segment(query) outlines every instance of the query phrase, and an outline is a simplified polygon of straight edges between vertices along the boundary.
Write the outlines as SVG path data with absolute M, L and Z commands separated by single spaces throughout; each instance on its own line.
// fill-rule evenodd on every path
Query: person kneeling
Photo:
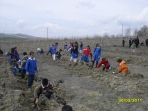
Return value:
M 128 74 L 128 65 L 127 67 L 126 62 L 121 59 L 118 59 L 117 61 L 119 65 L 118 69 L 118 73 L 124 72 L 122 73 Z
M 101 59 L 103 60 L 99 62 L 101 63 L 98 64 L 98 67 L 99 69 L 101 65 L 104 72 L 104 70 L 107 72 L 110 66 L 109 62 L 105 57 Z
M 35 108 L 37 105 L 39 101 L 39 98 L 40 94 L 44 94 L 48 99 L 50 99 L 52 94 L 53 94 L 54 90 L 53 92 L 53 87 L 51 83 L 48 82 L 48 79 L 44 78 L 39 86 L 35 88 L 34 92 L 34 96 L 35 100 L 34 98 L 34 103 L 33 107 Z

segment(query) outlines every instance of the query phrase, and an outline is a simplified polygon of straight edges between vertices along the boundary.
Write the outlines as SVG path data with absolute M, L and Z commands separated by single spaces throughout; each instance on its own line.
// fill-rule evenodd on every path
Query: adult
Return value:
M 125 40 L 123 38 L 122 43 L 122 47 L 126 46 L 125 45 Z
M 135 40 L 136 48 L 138 48 L 139 44 L 139 40 L 138 36 Z
M 129 49 L 131 47 L 132 43 L 132 38 L 130 38 L 129 41 Z

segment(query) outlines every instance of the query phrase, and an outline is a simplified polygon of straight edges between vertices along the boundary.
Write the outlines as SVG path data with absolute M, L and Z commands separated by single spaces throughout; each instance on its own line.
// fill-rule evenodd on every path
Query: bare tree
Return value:
M 138 29 L 136 29 L 138 28 L 134 29 L 133 35 L 136 36 L 138 35 Z
M 125 36 L 127 37 L 131 36 L 131 29 L 129 28 L 128 27 L 125 31 Z
M 142 36 L 146 36 L 147 32 L 147 28 L 148 28 L 145 24 L 142 28 L 141 26 L 141 30 Z

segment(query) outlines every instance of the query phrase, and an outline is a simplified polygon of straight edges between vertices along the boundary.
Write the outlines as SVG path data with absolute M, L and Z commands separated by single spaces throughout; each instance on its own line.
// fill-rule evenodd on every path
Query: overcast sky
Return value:
M 47 26 L 48 28 L 48 33 L 49 37 L 59 36 L 63 37 L 82 36 L 103 35 L 107 32 L 109 35 L 116 34 L 122 34 L 122 23 L 123 25 L 123 29 L 131 28 L 133 31 L 136 27 L 138 29 L 144 25 L 148 25 L 148 0 L 0 0 L 0 33 L 20 33 L 27 34 L 40 37 L 47 37 Z

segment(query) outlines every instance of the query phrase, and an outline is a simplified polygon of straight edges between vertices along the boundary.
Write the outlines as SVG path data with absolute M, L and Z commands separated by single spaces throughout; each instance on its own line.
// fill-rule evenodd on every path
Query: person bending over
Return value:
M 110 66 L 109 62 L 105 57 L 101 59 L 103 60 L 99 62 L 101 63 L 98 64 L 98 68 L 100 68 L 101 64 L 103 67 L 103 72 L 105 70 L 107 72 Z
M 39 98 L 40 94 L 44 94 L 48 99 L 50 99 L 52 94 L 53 94 L 54 90 L 53 92 L 53 87 L 51 83 L 49 83 L 48 79 L 44 78 L 43 80 L 42 78 L 42 81 L 40 85 L 35 88 L 34 93 L 34 103 L 33 107 L 35 108 L 39 102 Z

